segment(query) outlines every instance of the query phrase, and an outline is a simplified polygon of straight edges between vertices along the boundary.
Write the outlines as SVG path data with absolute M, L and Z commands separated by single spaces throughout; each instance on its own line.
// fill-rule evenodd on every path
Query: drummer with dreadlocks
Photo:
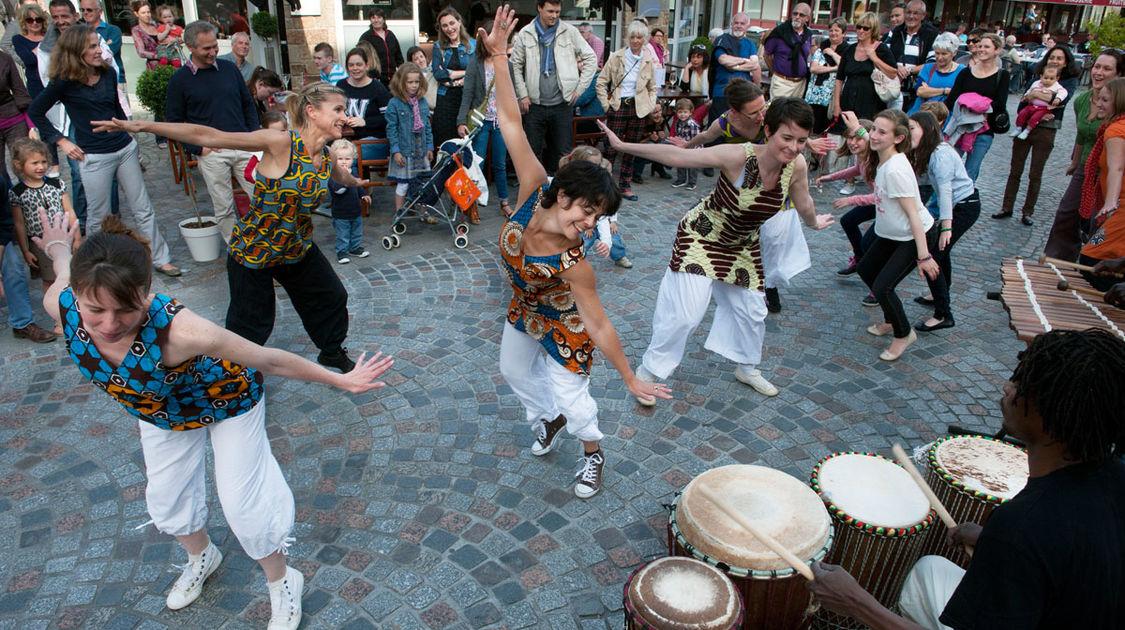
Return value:
M 909 573 L 899 604 L 905 619 L 884 608 L 841 567 L 817 563 L 813 568 L 817 579 L 807 585 L 825 608 L 849 616 L 876 630 L 886 628 L 1020 629 L 1047 628 L 1117 629 L 1125 627 L 1125 462 L 1125 424 L 1120 420 L 1125 398 L 1120 376 L 1125 373 L 1125 342 L 1114 333 L 1097 329 L 1081 331 L 1054 330 L 1034 338 L 1003 390 L 1001 405 L 1005 432 L 1027 444 L 1030 475 L 1026 487 L 1011 500 L 996 507 L 984 527 L 966 522 L 950 532 L 954 541 L 976 547 L 967 572 L 942 557 L 924 556 Z

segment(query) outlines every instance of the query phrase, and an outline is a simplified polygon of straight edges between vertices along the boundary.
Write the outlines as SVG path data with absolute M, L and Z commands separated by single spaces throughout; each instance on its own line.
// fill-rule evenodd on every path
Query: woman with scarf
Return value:
M 432 122 L 434 146 L 438 147 L 446 140 L 458 137 L 457 130 L 458 118 L 463 92 L 464 78 L 470 57 L 475 51 L 476 41 L 470 38 L 459 13 L 453 7 L 447 7 L 437 16 L 440 30 L 437 44 L 434 49 L 432 64 L 433 78 L 438 84 L 438 94 Z
M 1099 114 L 1105 121 L 1097 132 L 1097 139 L 1086 163 L 1081 203 L 1079 212 L 1082 217 L 1092 220 L 1093 233 L 1078 258 L 1081 264 L 1092 266 L 1101 261 L 1125 257 L 1125 212 L 1121 212 L 1125 175 L 1125 78 L 1116 78 L 1106 83 L 1099 92 L 1095 104 Z M 1085 272 L 1083 274 L 1093 287 L 1105 292 L 1120 279 L 1111 277 L 1095 276 Z

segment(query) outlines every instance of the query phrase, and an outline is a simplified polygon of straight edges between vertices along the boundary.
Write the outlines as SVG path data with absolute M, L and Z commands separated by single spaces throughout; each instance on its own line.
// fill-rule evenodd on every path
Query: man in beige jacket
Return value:
M 593 51 L 576 28 L 560 20 L 561 0 L 537 0 L 537 18 L 516 34 L 511 58 L 515 91 L 524 117 L 523 121 L 525 132 L 532 149 L 548 171 L 554 173 L 560 156 L 570 151 L 573 143 L 573 107 L 576 100 L 589 86 L 597 70 L 597 61 Z M 545 145 L 550 146 L 550 151 L 545 153 Z

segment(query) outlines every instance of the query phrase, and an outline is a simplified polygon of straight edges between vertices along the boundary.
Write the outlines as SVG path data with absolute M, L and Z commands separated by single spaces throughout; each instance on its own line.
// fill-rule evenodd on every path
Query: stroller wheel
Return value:
M 391 236 L 384 236 L 381 241 L 381 243 L 384 249 L 389 251 L 395 247 L 395 242 L 393 241 Z
M 461 249 L 466 248 L 469 242 L 467 237 L 463 234 L 458 234 L 454 239 L 454 247 Z
M 456 227 L 456 233 L 460 235 L 467 235 L 469 231 L 469 225 L 465 223 L 459 223 Z
M 395 248 L 400 247 L 401 243 L 399 236 L 396 234 L 389 237 L 392 241 Z
M 392 226 L 392 231 L 396 234 L 401 234 L 405 233 L 406 229 L 407 229 L 405 224 L 401 222 L 395 222 Z

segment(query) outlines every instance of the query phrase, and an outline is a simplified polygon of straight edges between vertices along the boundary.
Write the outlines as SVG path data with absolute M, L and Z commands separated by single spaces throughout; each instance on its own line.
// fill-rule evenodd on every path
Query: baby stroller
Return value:
M 403 220 L 409 218 L 420 218 L 428 215 L 447 225 L 452 232 L 454 247 L 465 248 L 468 244 L 469 225 L 465 220 L 459 207 L 447 198 L 445 186 L 446 182 L 461 166 L 470 167 L 477 158 L 471 147 L 471 142 L 481 128 L 477 127 L 464 138 L 446 141 L 441 146 L 435 158 L 433 169 L 417 174 L 409 184 L 406 202 L 395 214 L 391 222 L 391 233 L 383 237 L 381 242 L 384 249 L 390 250 L 402 244 L 398 236 L 405 233 L 407 228 Z

